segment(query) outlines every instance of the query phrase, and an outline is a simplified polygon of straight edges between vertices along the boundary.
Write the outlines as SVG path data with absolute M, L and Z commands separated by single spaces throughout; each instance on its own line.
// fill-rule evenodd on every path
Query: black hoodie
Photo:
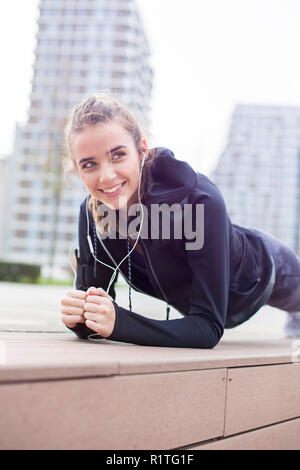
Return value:
M 225 328 L 231 328 L 245 321 L 266 303 L 271 293 L 274 282 L 274 263 L 261 238 L 249 228 L 242 227 L 232 223 L 228 215 L 225 203 L 220 191 L 212 181 L 204 175 L 194 171 L 188 163 L 176 159 L 171 151 L 165 148 L 157 148 L 156 156 L 148 171 L 145 197 L 141 200 L 148 210 L 149 234 L 151 226 L 151 205 L 156 204 L 178 204 L 183 208 L 185 204 L 192 208 L 192 220 L 195 224 L 195 209 L 197 204 L 204 204 L 204 243 L 200 249 L 187 249 L 186 242 L 192 242 L 184 237 L 177 239 L 171 234 L 170 239 L 165 239 L 160 231 L 158 238 L 154 239 L 142 237 L 141 241 L 147 270 L 146 274 L 136 266 L 132 266 L 131 286 L 136 290 L 165 301 L 183 314 L 183 318 L 167 320 L 153 320 L 121 307 L 115 302 L 116 298 L 113 284 L 109 290 L 116 312 L 116 321 L 112 334 L 106 339 L 143 345 L 177 347 L 212 348 L 219 342 Z M 77 261 L 76 289 L 87 290 L 89 286 L 101 287 L 107 291 L 113 270 L 98 263 L 96 267 L 87 240 L 86 199 L 81 206 L 79 221 L 79 255 Z M 102 239 L 100 244 L 95 232 L 92 216 L 88 213 L 91 238 L 94 244 L 98 259 L 114 267 L 126 256 L 126 239 Z M 72 330 L 81 338 L 86 338 L 94 332 L 83 324 L 77 324 Z M 128 258 L 121 265 L 120 270 L 125 278 L 128 279 Z M 174 224 L 183 223 L 174 216 L 172 220 Z

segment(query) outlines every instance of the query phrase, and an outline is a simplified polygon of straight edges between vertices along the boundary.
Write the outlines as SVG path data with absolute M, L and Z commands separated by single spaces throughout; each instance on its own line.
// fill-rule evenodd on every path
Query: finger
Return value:
M 83 308 L 79 308 L 70 306 L 63 306 L 61 309 L 61 313 L 68 315 L 72 315 L 83 316 L 84 312 Z
M 101 328 L 97 322 L 90 320 L 86 320 L 85 322 L 86 326 L 99 334 L 100 334 Z
M 104 305 L 108 303 L 106 302 L 110 302 L 110 299 L 106 297 L 104 297 L 97 295 L 88 295 L 86 298 L 86 303 L 96 303 L 100 305 Z
M 85 323 L 85 320 L 83 316 L 73 315 L 61 315 L 61 320 L 66 326 L 73 327 L 77 324 L 80 323 Z
M 87 320 L 91 320 L 97 322 L 101 321 L 101 319 L 102 315 L 99 313 L 98 312 L 96 313 L 88 311 L 84 313 L 84 318 Z
M 106 337 L 110 336 L 111 332 L 107 332 L 107 329 L 98 322 L 96 322 L 92 320 L 86 320 L 85 322 L 86 326 L 94 331 L 105 338 Z
M 106 297 L 112 299 L 112 297 L 102 288 L 90 287 L 87 292 L 89 294 L 91 294 Z
M 94 303 L 85 303 L 84 307 L 84 311 L 92 312 L 97 313 L 105 313 L 106 310 L 104 306 Z
M 62 306 L 69 306 L 67 305 L 74 307 L 83 308 L 84 304 L 85 304 L 85 300 L 83 299 L 74 298 L 69 296 L 66 296 L 62 298 L 60 302 Z
M 69 290 L 66 294 L 67 296 L 75 298 L 84 299 L 85 299 L 86 295 L 87 295 L 86 291 L 78 290 Z

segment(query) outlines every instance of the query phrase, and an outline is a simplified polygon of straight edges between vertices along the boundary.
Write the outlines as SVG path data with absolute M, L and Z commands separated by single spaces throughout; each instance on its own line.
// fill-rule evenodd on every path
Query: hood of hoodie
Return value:
M 156 150 L 156 155 L 148 171 L 146 183 L 146 195 L 144 203 L 148 205 L 155 203 L 167 203 L 169 204 L 178 203 L 191 192 L 197 183 L 197 173 L 187 162 L 176 159 L 172 151 L 163 147 L 158 147 L 152 150 Z

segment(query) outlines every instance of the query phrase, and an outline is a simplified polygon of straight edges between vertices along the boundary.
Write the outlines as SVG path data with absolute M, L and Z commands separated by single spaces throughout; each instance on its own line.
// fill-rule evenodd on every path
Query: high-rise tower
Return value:
M 272 234 L 282 240 L 292 249 L 300 254 L 299 229 L 300 203 L 300 107 L 287 106 L 239 105 L 234 111 L 227 145 L 211 177 L 223 193 L 233 223 L 261 229 Z
M 104 89 L 112 92 L 118 97 L 139 117 L 143 124 L 147 126 L 152 83 L 152 71 L 149 61 L 150 54 L 148 44 L 138 12 L 135 0 L 41 0 L 30 105 L 27 122 L 22 128 L 17 126 L 11 178 L 8 189 L 9 201 L 7 213 L 6 240 L 4 256 L 10 259 L 31 262 L 37 262 L 45 266 L 65 267 L 69 265 L 68 256 L 72 242 L 76 237 L 79 205 L 86 193 L 81 186 L 70 189 L 66 184 L 61 170 L 63 130 L 71 108 L 89 93 Z

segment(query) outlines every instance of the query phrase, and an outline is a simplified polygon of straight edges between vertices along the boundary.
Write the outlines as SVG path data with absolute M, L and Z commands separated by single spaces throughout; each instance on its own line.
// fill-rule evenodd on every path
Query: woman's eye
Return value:
M 92 167 L 92 165 L 93 167 L 95 163 L 93 162 L 88 162 L 82 165 L 82 169 L 88 169 Z
M 112 158 L 113 160 L 117 160 L 123 157 L 125 154 L 124 152 L 119 152 L 115 154 L 114 155 Z
M 112 161 L 121 159 L 126 154 L 123 152 L 119 152 L 112 155 L 111 160 Z M 91 161 L 83 164 L 81 168 L 84 169 L 89 169 L 93 168 L 96 164 L 96 162 Z

